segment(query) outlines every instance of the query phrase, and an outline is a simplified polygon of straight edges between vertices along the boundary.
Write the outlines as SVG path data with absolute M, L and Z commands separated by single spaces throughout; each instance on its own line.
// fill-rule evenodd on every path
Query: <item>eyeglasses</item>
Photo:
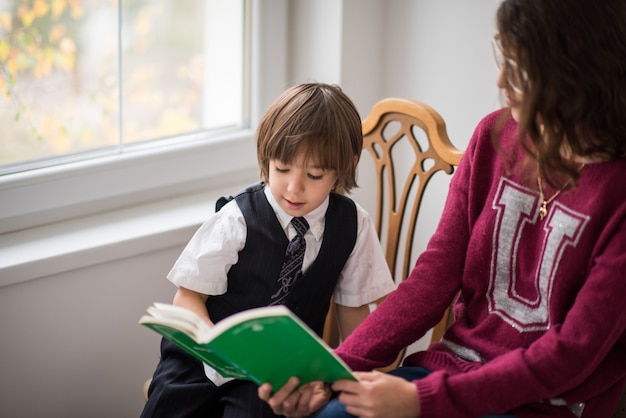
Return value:
M 512 90 L 516 93 L 521 94 L 524 86 L 528 80 L 528 75 L 524 70 L 519 68 L 517 62 L 510 58 L 505 57 L 500 39 L 498 34 L 491 39 L 494 56 L 497 67 L 500 72 L 504 69 L 507 81 Z

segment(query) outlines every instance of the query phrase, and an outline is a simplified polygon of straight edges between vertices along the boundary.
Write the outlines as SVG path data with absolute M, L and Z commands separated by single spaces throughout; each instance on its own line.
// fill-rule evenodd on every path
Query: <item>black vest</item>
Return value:
M 229 270 L 227 292 L 222 295 L 208 297 L 206 305 L 211 319 L 215 322 L 242 310 L 268 305 L 280 272 L 288 240 L 276 216 L 263 191 L 264 183 L 259 183 L 244 190 L 234 197 L 245 219 L 247 228 L 247 238 L 244 247 L 239 254 L 239 261 Z M 308 269 L 293 286 L 289 293 L 286 305 L 318 334 L 322 334 L 325 319 L 338 278 L 355 245 L 357 230 L 356 206 L 351 199 L 335 193 L 331 193 L 328 207 L 325 217 L 325 229 L 319 254 Z M 223 198 L 218 201 L 215 209 L 219 210 L 231 198 Z

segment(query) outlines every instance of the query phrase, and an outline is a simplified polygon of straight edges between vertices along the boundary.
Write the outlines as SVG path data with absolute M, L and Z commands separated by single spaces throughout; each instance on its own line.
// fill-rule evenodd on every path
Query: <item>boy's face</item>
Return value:
M 286 213 L 294 217 L 303 216 L 319 206 L 325 200 L 332 190 L 337 180 L 336 171 L 331 169 L 323 169 L 316 165 L 314 161 L 305 161 L 302 155 L 290 164 L 281 162 L 277 160 L 270 160 L 269 165 L 268 181 L 270 190 L 275 200 Z

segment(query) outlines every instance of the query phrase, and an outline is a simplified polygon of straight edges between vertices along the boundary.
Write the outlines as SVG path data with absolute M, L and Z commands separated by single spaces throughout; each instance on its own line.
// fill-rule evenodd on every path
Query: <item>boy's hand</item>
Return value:
M 260 386 L 258 390 L 258 394 L 260 398 L 268 403 L 275 414 L 291 417 L 306 417 L 327 403 L 331 395 L 330 387 L 322 382 L 313 382 L 298 388 L 299 381 L 296 377 L 292 377 L 287 383 L 272 395 L 272 389 L 270 384 L 266 383 Z

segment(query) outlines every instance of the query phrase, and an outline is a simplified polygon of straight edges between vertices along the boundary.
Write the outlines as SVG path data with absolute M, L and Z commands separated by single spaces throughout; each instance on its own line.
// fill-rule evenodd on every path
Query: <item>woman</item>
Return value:
M 337 381 L 331 387 L 339 395 L 318 412 L 318 417 L 358 416 L 363 417 L 610 417 L 626 382 L 626 312 L 622 303 L 626 290 L 626 170 L 626 2 L 622 0 L 505 0 L 498 9 L 494 50 L 500 73 L 496 83 L 503 89 L 507 107 L 485 117 L 478 125 L 452 183 L 440 224 L 408 278 L 336 351 L 357 373 L 360 382 Z M 326 403 L 331 393 L 319 385 L 310 385 L 295 391 L 296 378 L 272 395 L 269 385 L 260 386 L 259 394 L 276 412 L 291 416 L 306 416 Z M 399 349 L 420 338 L 439 318 L 458 293 L 454 323 L 446 332 L 442 341 L 406 358 L 402 367 L 386 374 L 368 370 L 390 363 Z

